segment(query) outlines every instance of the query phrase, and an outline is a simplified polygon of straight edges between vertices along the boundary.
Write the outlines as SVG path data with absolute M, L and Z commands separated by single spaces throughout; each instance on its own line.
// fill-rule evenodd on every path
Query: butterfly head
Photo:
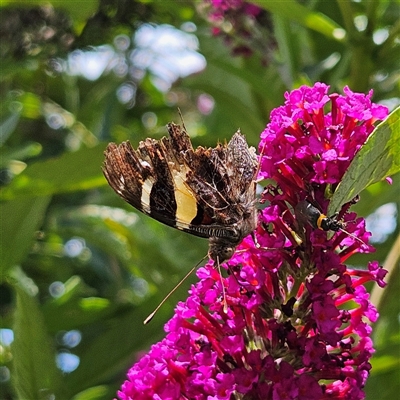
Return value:
M 232 241 L 231 239 L 218 237 L 209 237 L 209 248 L 208 255 L 210 259 L 217 263 L 221 263 L 228 260 L 232 257 L 236 250 L 238 243 Z

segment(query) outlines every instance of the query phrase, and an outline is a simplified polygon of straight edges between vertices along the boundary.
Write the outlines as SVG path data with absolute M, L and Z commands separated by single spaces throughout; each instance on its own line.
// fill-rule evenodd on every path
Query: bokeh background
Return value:
M 128 369 L 150 345 L 163 338 L 163 327 L 178 300 L 184 299 L 195 274 L 170 298 L 151 323 L 144 327 L 142 321 L 183 275 L 207 253 L 207 241 L 168 228 L 129 207 L 109 188 L 101 172 L 104 149 L 109 141 L 129 140 L 135 145 L 147 137 L 162 138 L 169 120 L 180 124 L 179 107 L 194 145 L 212 145 L 229 138 L 239 127 L 255 147 L 273 108 L 282 104 L 284 91 L 319 81 L 332 85 L 330 90 L 340 92 L 345 84 L 359 93 L 374 90 L 374 100 L 392 109 L 400 103 L 400 3 L 395 0 L 314 1 L 256 1 L 247 4 L 241 0 L 199 1 L 95 0 L 20 1 L 2 0 L 0 4 L 0 85 L 1 103 L 0 126 L 0 269 L 0 399 L 57 399 L 92 400 L 113 398 Z M 377 183 L 363 192 L 355 210 L 366 219 L 377 253 L 350 258 L 350 263 L 363 269 L 369 260 L 378 259 L 382 264 L 391 253 L 389 284 L 384 291 L 370 287 L 381 317 L 372 334 L 377 350 L 366 392 L 368 399 L 395 399 L 400 392 L 399 267 L 399 232 L 400 176 L 393 176 L 393 184 Z

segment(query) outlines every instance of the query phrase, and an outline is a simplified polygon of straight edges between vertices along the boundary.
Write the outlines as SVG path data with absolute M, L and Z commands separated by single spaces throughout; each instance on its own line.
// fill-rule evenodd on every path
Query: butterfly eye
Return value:
M 231 258 L 233 255 L 235 251 L 235 248 L 233 247 L 226 247 L 221 249 L 220 258 L 220 260 L 218 261 L 222 262 L 227 260 Z
M 208 255 L 210 258 L 218 264 L 230 259 L 233 255 L 236 249 L 236 246 L 229 245 L 229 242 L 225 238 L 211 237 L 210 239 L 210 243 Z

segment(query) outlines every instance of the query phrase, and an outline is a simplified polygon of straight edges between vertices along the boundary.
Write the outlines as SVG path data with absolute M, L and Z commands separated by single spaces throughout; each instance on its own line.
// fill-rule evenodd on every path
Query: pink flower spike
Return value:
M 223 266 L 226 270 L 222 278 L 211 261 L 197 271 L 199 281 L 191 287 L 188 298 L 177 305 L 174 316 L 165 326 L 166 336 L 130 368 L 118 394 L 120 400 L 165 400 L 169 399 L 230 400 L 234 398 L 271 400 L 290 399 L 304 400 L 337 399 L 357 400 L 365 398 L 363 390 L 371 368 L 370 359 L 374 351 L 368 320 L 374 322 L 378 317 L 377 309 L 371 304 L 365 285 L 373 281 L 383 288 L 386 271 L 375 261 L 369 262 L 367 268 L 357 269 L 345 263 L 351 255 L 358 252 L 366 254 L 374 250 L 368 243 L 370 233 L 365 230 L 365 221 L 349 210 L 353 202 L 343 205 L 338 215 L 326 215 L 329 204 L 329 193 L 334 192 L 357 153 L 374 129 L 375 122 L 386 117 L 388 108 L 372 103 L 372 90 L 367 94 L 357 93 L 345 86 L 343 94 L 329 93 L 329 86 L 317 82 L 313 87 L 303 86 L 285 94 L 284 104 L 272 111 L 270 121 L 262 133 L 258 148 L 263 150 L 260 160 L 260 176 L 276 180 L 265 188 L 261 196 L 261 203 L 265 203 L 258 215 L 258 226 L 254 233 L 257 245 L 250 235 L 242 241 L 233 257 Z M 240 0 L 209 0 L 212 9 L 225 17 L 230 12 L 244 9 L 247 3 Z M 224 311 L 224 301 L 229 309 Z

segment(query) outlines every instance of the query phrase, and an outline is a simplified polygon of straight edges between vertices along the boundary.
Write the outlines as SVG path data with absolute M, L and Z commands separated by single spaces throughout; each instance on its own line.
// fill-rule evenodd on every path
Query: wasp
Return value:
M 316 207 L 306 200 L 302 200 L 304 201 L 299 202 L 295 208 L 295 214 L 299 222 L 303 224 L 308 223 L 315 229 L 327 231 L 331 230 L 336 232 L 344 228 L 344 223 L 338 220 L 338 213 L 334 214 L 333 216 L 329 217 L 324 214 Z
M 307 200 L 302 200 L 296 205 L 295 210 L 295 214 L 298 221 L 303 225 L 308 224 L 315 229 L 319 229 L 325 231 L 335 231 L 333 232 L 341 231 L 358 241 L 365 244 L 361 239 L 346 230 L 345 229 L 345 224 L 338 219 L 339 213 L 336 213 L 332 216 L 328 216 L 324 214 L 315 206 Z

